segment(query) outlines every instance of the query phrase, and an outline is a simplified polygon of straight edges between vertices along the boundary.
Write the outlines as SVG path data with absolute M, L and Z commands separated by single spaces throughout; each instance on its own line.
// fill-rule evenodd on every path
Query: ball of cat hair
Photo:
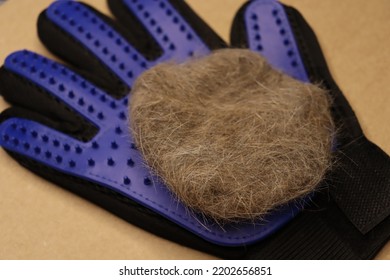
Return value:
M 320 182 L 331 165 L 332 158 L 331 149 L 334 127 L 330 111 L 331 102 L 326 91 L 315 85 L 298 81 L 272 68 L 263 57 L 252 51 L 241 49 L 227 49 L 216 51 L 205 57 L 191 60 L 182 64 L 168 63 L 160 64 L 143 73 L 137 80 L 132 90 L 130 106 L 130 127 L 137 146 L 152 171 L 160 177 L 177 199 L 195 211 L 218 221 L 232 221 L 261 219 L 274 208 L 302 197 L 313 191 Z

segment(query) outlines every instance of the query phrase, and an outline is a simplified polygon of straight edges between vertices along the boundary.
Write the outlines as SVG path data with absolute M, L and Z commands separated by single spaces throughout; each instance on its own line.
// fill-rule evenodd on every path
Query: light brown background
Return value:
M 0 149 L 0 259 L 209 259 L 213 257 L 159 238 L 127 223 L 94 205 L 76 196 L 41 179 L 20 166 Z M 368 138 L 390 155 L 390 97 L 388 84 L 390 80 L 390 55 L 389 51 L 390 39 L 390 0 L 328 0 L 324 1 L 302 0 L 283 0 L 284 3 L 294 6 L 301 12 L 317 34 L 334 77 L 355 111 Z M 9 52 L 26 48 L 50 56 L 37 38 L 35 24 L 38 14 L 52 1 L 48 0 L 8 0 L 0 8 L 0 65 Z M 188 0 L 188 2 L 224 39 L 228 40 L 230 25 L 235 12 L 245 0 L 210 0 L 204 1 Z M 104 0 L 84 0 L 103 12 L 109 13 Z M 382 259 L 390 259 L 390 242 L 376 257 Z M 8 105 L 0 98 L 0 111 Z

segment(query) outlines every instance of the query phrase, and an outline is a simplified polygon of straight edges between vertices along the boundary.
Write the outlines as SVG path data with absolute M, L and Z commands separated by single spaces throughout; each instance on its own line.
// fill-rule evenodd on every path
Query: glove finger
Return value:
M 30 118 L 32 116 L 28 111 L 20 110 L 18 113 L 14 108 L 12 113 L 8 112 L 6 120 L 2 114 L 2 121 L 0 125 L 0 145 L 7 150 L 38 161 L 46 165 L 55 165 L 58 167 L 64 166 L 78 171 L 81 169 L 76 169 L 77 165 L 74 155 L 82 152 L 82 147 L 83 143 L 49 127 L 35 121 L 34 121 L 20 117 L 26 117 Z
M 291 76 L 306 82 L 320 83 L 329 90 L 333 103 L 332 111 L 334 115 L 334 119 L 338 127 L 343 127 L 343 133 L 338 134 L 337 144 L 348 143 L 353 139 L 360 137 L 362 135 L 362 131 L 358 121 L 353 111 L 342 93 L 333 79 L 329 71 L 324 57 L 315 35 L 311 28 L 297 10 L 293 8 L 279 3 L 273 0 L 257 0 L 248 2 L 238 11 L 234 20 L 231 31 L 231 44 L 234 46 L 244 46 L 260 53 L 275 67 Z
M 309 81 L 303 62 L 299 54 L 298 48 L 286 14 L 281 4 L 273 0 L 260 0 L 246 3 L 238 12 L 234 20 L 231 32 L 231 44 L 234 46 L 246 47 L 263 55 L 268 61 L 272 65 L 276 68 L 295 78 L 305 82 Z
M 104 89 L 111 95 L 116 98 L 120 98 L 128 94 L 131 85 L 136 77 L 150 65 L 150 62 L 145 59 L 143 55 L 130 44 L 123 34 L 118 32 L 110 19 L 94 9 L 81 3 L 70 1 L 56 1 L 40 15 L 38 21 L 38 33 L 41 40 L 48 49 L 83 72 L 91 74 L 87 77 L 94 83 Z
M 163 50 L 163 55 L 165 59 L 171 57 L 178 59 L 184 59 L 189 56 L 206 54 L 210 50 L 227 47 L 226 43 L 183 1 L 181 0 L 164 0 L 160 1 L 148 0 L 144 1 L 132 0 L 108 0 L 108 4 L 112 12 L 125 28 L 131 29 L 131 32 L 143 32 L 138 35 L 138 39 L 144 37 L 149 38 Z
M 75 73 L 60 64 L 28 51 L 19 51 L 11 55 L 7 58 L 0 74 L 0 91 L 7 101 L 15 105 L 38 113 L 59 122 L 63 123 L 63 132 L 71 135 L 76 138 L 87 140 L 92 138 L 97 132 L 99 128 L 110 126 L 113 119 L 123 122 L 126 118 L 126 111 L 124 110 L 127 104 L 127 97 L 120 101 L 116 100 Z

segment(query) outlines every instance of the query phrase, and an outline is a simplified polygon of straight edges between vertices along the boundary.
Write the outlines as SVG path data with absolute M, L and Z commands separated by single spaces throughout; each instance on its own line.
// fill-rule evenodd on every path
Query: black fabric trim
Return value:
M 39 16 L 37 25 L 38 35 L 42 43 L 53 53 L 73 65 L 72 71 L 73 70 L 107 92 L 108 94 L 117 99 L 123 98 L 125 96 L 130 92 L 130 88 L 118 77 L 102 62 L 81 43 L 58 26 L 49 19 L 44 10 Z M 112 22 L 107 21 L 107 17 L 91 7 L 87 6 L 102 18 L 107 24 L 112 26 Z
M 98 127 L 83 117 L 56 97 L 51 94 L 43 88 L 25 78 L 7 70 L 4 66 L 0 68 L 0 93 L 6 101 L 17 107 L 12 107 L 0 114 L 0 122 L 12 117 L 16 117 L 33 120 L 67 134 L 76 139 L 86 142 L 93 138 L 98 133 Z

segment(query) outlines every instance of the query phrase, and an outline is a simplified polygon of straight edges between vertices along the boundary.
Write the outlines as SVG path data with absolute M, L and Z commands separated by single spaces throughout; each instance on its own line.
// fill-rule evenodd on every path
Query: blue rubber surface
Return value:
M 205 219 L 174 199 L 172 195 L 167 189 L 145 166 L 141 155 L 136 149 L 128 129 L 128 97 L 116 100 L 65 67 L 29 51 L 20 51 L 11 55 L 6 59 L 4 68 L 23 77 L 50 93 L 51 97 L 71 108 L 95 124 L 99 129 L 98 134 L 89 142 L 81 142 L 41 124 L 28 120 L 17 118 L 8 119 L 0 125 L 0 144 L 5 148 L 31 158 L 62 172 L 101 184 L 147 207 L 204 239 L 213 243 L 226 246 L 239 246 L 253 243 L 272 234 L 289 221 L 300 211 L 301 207 L 293 204 L 282 207 L 268 216 L 265 221 L 228 224 L 223 227 Z M 209 52 L 203 43 L 167 1 L 143 1 L 127 0 L 127 4 L 154 35 L 164 50 L 164 54 L 155 62 L 150 62 L 145 59 L 119 35 L 89 10 L 76 2 L 68 1 L 58 1 L 53 3 L 47 12 L 50 19 L 62 29 L 84 45 L 125 82 L 130 85 L 143 70 L 160 61 L 171 59 L 183 60 L 190 55 L 203 55 Z M 260 51 L 275 66 L 289 74 L 304 81 L 308 79 L 302 64 L 283 10 L 279 4 L 270 0 L 252 1 L 246 13 L 251 48 Z
M 272 66 L 295 78 L 304 82 L 309 82 L 309 79 L 300 56 L 294 36 L 282 5 L 274 0 L 258 0 L 252 2 L 247 8 L 245 15 L 246 28 L 248 36 L 249 48 L 263 55 Z
M 199 56 L 208 54 L 210 52 L 206 46 L 179 14 L 173 8 L 167 1 L 144 0 L 140 1 L 131 0 L 125 1 L 129 10 L 134 13 L 161 46 L 164 52 L 162 56 L 155 61 L 148 61 L 117 32 L 103 20 L 93 13 L 93 11 L 77 2 L 61 0 L 55 2 L 47 9 L 46 14 L 49 19 L 59 27 L 82 44 L 95 56 L 104 64 L 110 68 L 120 79 L 130 86 L 138 75 L 155 64 L 162 61 L 173 60 L 178 62 L 182 61 L 191 56 Z

